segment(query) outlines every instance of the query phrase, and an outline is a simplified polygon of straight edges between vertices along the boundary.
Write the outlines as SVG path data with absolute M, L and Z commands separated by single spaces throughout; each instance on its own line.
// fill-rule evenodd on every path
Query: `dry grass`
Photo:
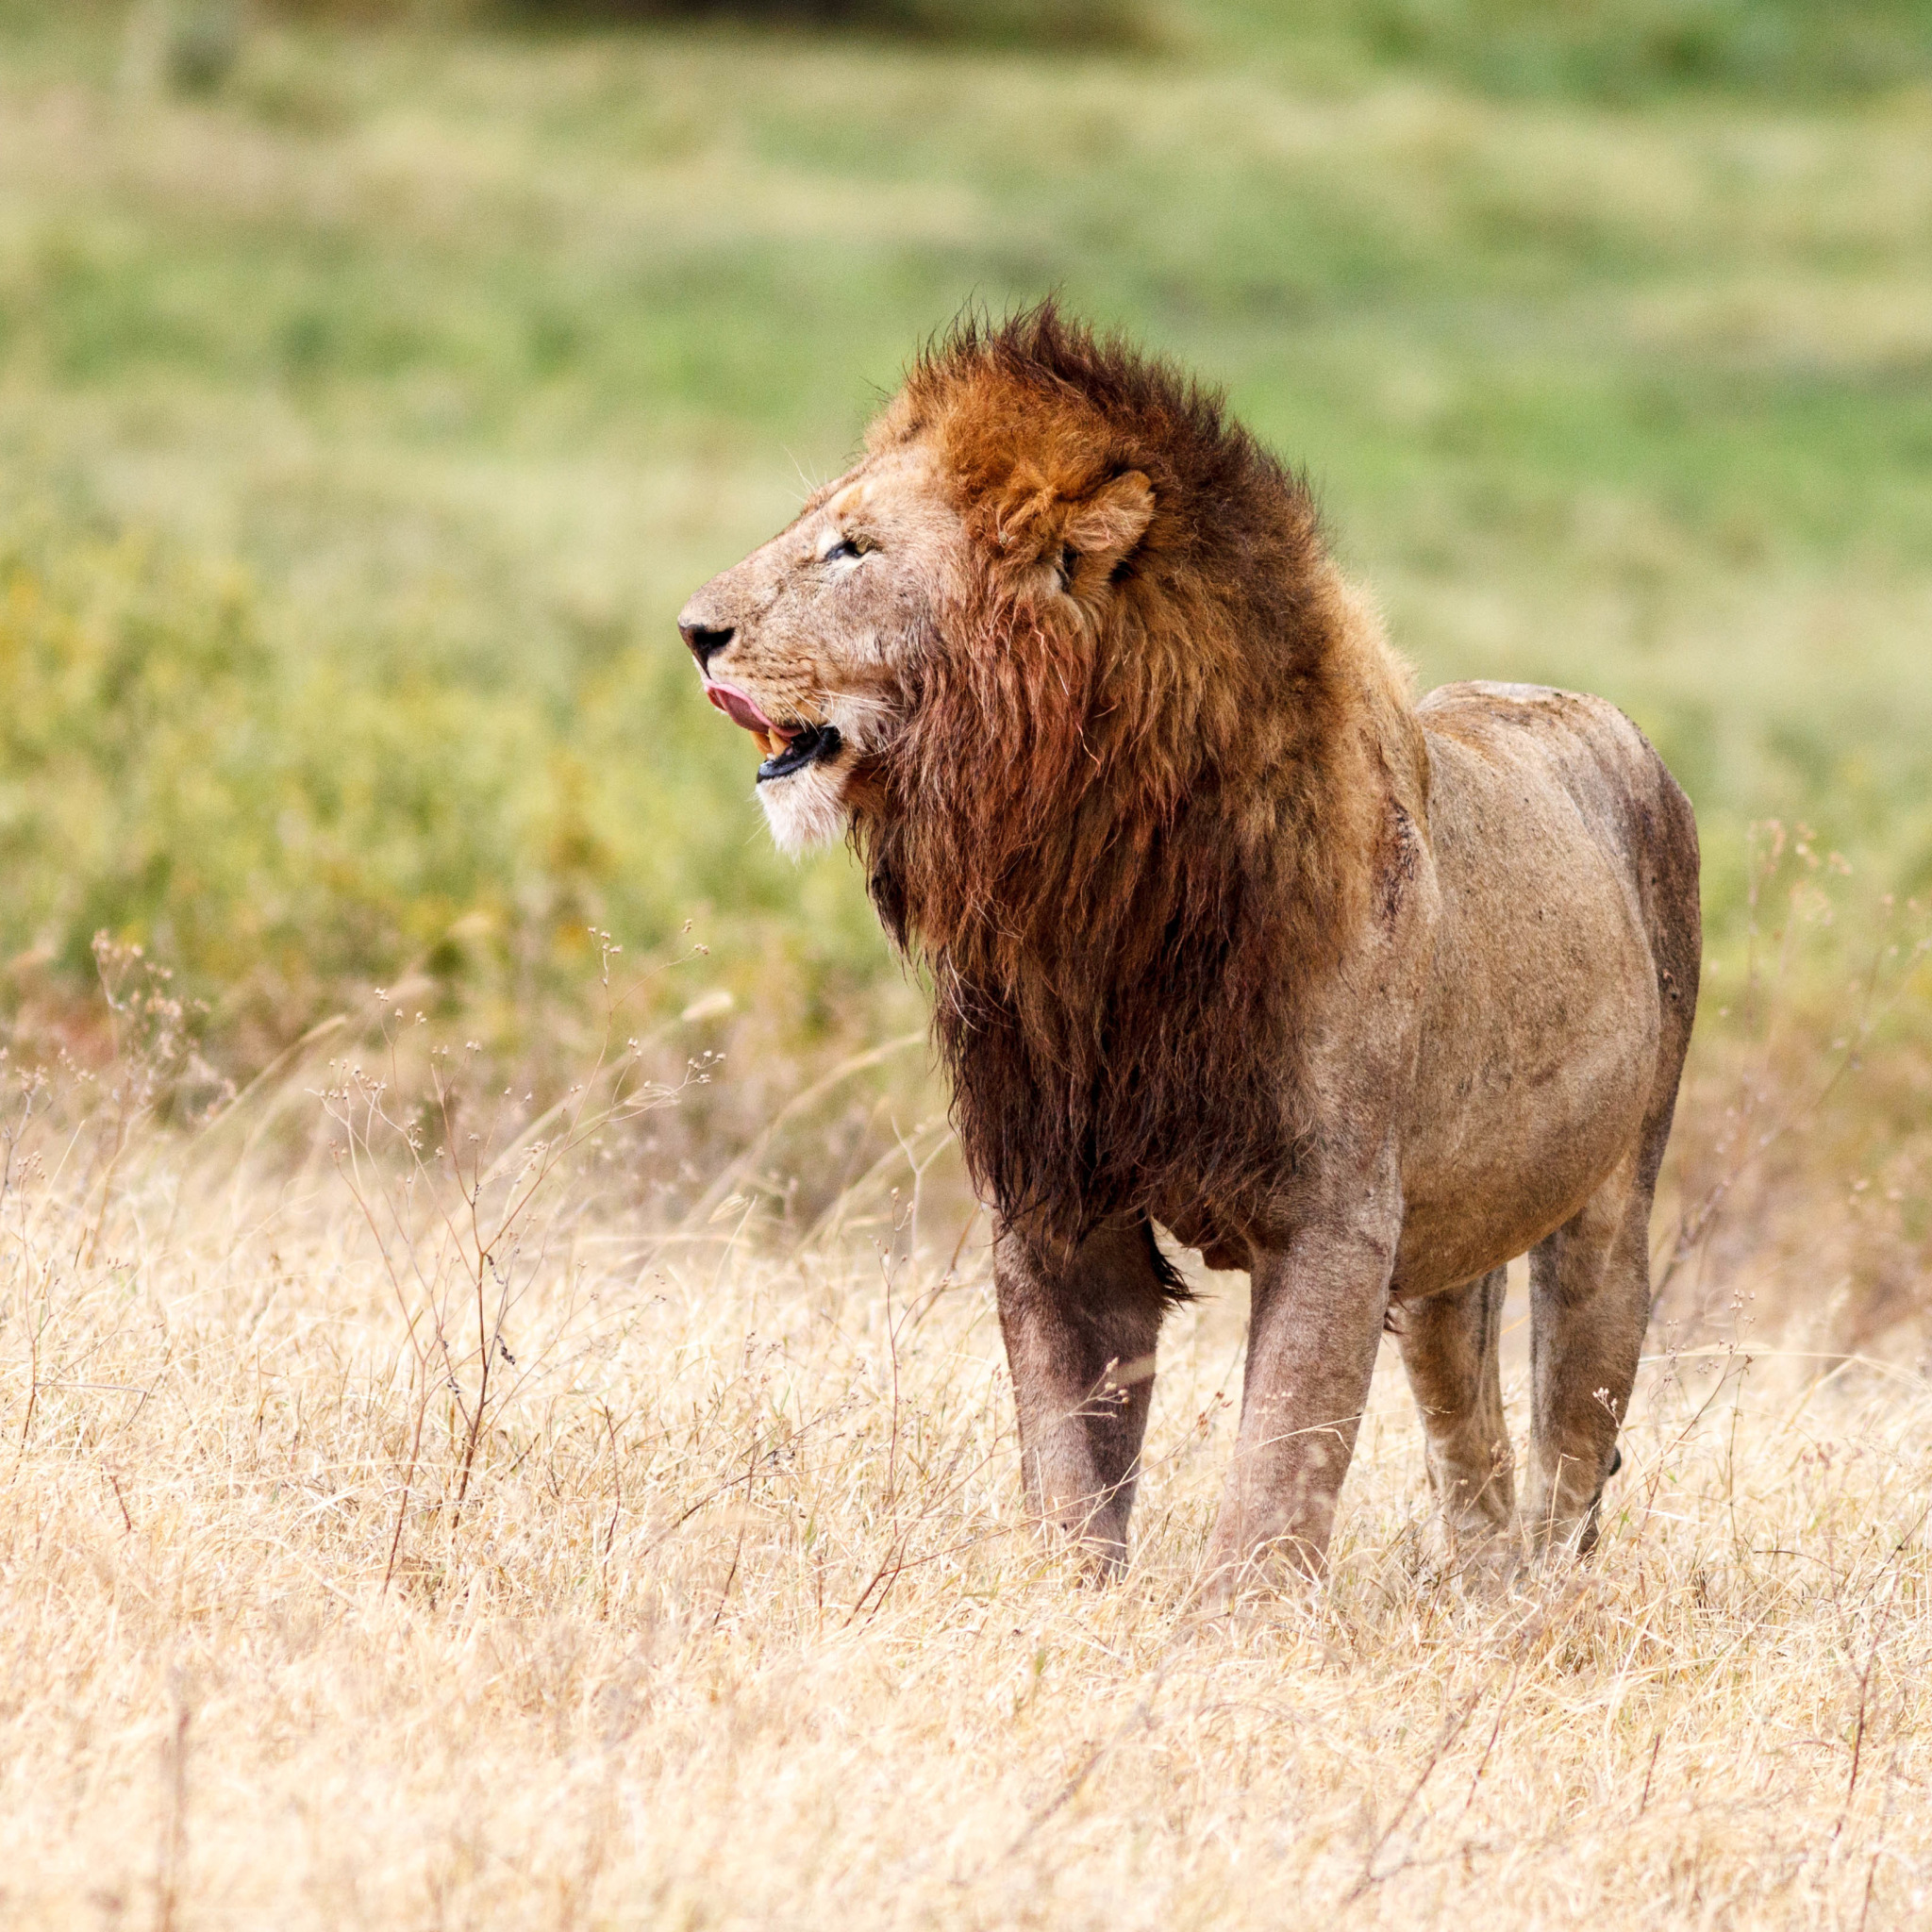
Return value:
M 729 1173 L 675 1226 L 636 1197 L 638 1139 L 665 1099 L 624 1051 L 540 1123 L 403 1030 L 378 1078 L 314 1056 L 190 1129 L 157 1127 L 151 1109 L 187 1090 L 166 994 L 120 979 L 123 1058 L 104 1076 L 14 1088 L 1 1217 L 0 1810 L 11 1825 L 0 1919 L 24 1925 L 1406 1925 L 1469 1911 L 1488 1928 L 1635 1916 L 1641 1924 L 1885 1925 L 1918 1912 L 1932 1867 L 1927 1509 L 1932 1478 L 1932 1390 L 1906 1370 L 1720 1345 L 1650 1365 L 1599 1557 L 1484 1600 L 1427 1582 L 1419 1555 L 1425 1494 L 1415 1421 L 1391 1364 L 1350 1478 L 1331 1587 L 1206 1626 L 1184 1609 L 1231 1436 L 1244 1300 L 1229 1284 L 1174 1320 L 1162 1367 L 1133 1572 L 1120 1589 L 1079 1589 L 1023 1520 L 1004 1371 L 978 1245 L 951 1208 L 883 1174 L 794 1252 L 740 1234 L 751 1199 Z

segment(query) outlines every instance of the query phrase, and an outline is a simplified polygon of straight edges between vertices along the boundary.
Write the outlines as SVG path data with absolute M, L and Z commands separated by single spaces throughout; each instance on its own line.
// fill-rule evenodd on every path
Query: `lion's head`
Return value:
M 1171 368 L 1063 322 L 1049 304 L 998 326 L 964 325 L 923 358 L 871 430 L 858 466 L 814 494 L 790 528 L 696 593 L 679 619 L 712 701 L 758 741 L 758 794 L 779 843 L 793 850 L 850 831 L 889 931 L 930 963 L 967 1157 L 1010 1218 L 1030 1210 L 1065 1234 L 1126 1202 L 1191 1185 L 1176 1165 L 1213 1168 L 1223 1196 L 1247 1174 L 1279 1173 L 1296 1110 L 1262 1046 L 1295 1019 L 1296 960 L 1334 958 L 1362 907 L 1386 814 L 1379 764 L 1409 721 L 1399 672 L 1325 556 L 1310 494 L 1197 386 Z
M 681 613 L 679 627 L 701 668 L 709 700 L 752 733 L 758 745 L 758 793 L 778 844 L 794 852 L 841 835 L 875 789 L 865 782 L 920 706 L 921 688 L 943 657 L 1018 623 L 1088 658 L 1121 590 L 1116 576 L 1147 530 L 1156 504 L 1147 475 L 1119 458 L 1092 410 L 1005 381 L 968 397 L 937 393 L 937 368 L 928 364 L 873 428 L 861 462 L 813 495 L 789 528 L 703 588 Z M 1011 759 L 1022 747 L 1011 741 L 958 745 L 961 760 Z

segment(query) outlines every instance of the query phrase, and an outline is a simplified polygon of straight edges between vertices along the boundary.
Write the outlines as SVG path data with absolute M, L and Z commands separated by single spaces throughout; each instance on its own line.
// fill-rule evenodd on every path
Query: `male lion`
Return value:
M 679 620 L 710 699 L 758 740 L 758 797 L 787 849 L 849 831 L 888 933 L 929 965 L 961 1148 L 995 1220 L 994 1271 L 1031 1502 L 1110 1571 L 1122 1563 L 1162 1316 L 1186 1291 L 1155 1241 L 1156 1221 L 1217 1267 L 1249 1270 L 1254 1297 L 1240 1433 L 1205 1574 L 1222 1603 L 1272 1557 L 1320 1565 L 1384 1328 L 1394 1331 L 1423 1417 L 1446 1560 L 1507 1562 L 1518 1540 L 1497 1356 L 1506 1261 L 1531 1253 L 1533 1438 L 1523 1522 L 1532 1546 L 1589 1549 L 1649 1314 L 1647 1224 L 1694 1008 L 1701 953 L 1696 830 L 1688 801 L 1640 731 L 1606 701 L 1531 686 L 1456 684 L 1414 704 L 1373 612 L 1325 556 L 1308 491 L 1182 375 L 1065 322 L 1047 305 L 999 326 L 964 325 L 918 362 L 849 473 L 815 493 L 791 527 L 697 592 Z

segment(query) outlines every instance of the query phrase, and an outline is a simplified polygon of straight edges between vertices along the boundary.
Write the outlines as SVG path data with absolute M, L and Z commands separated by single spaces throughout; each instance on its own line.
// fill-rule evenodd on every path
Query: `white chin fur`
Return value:
M 790 856 L 798 857 L 817 847 L 838 841 L 846 830 L 846 814 L 842 802 L 842 777 L 830 764 L 819 764 L 781 778 L 758 783 L 758 795 L 777 847 Z

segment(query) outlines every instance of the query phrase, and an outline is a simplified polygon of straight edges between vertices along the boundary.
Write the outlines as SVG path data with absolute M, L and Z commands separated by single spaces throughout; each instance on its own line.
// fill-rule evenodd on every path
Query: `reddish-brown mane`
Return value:
M 1309 491 L 1226 416 L 1221 402 L 1169 366 L 1063 322 L 1049 304 L 999 326 L 963 325 L 924 358 L 873 434 L 874 448 L 918 437 L 938 448 L 984 568 L 942 594 L 930 637 L 909 661 L 894 708 L 905 722 L 856 787 L 855 835 L 888 930 L 934 974 L 938 1043 L 954 1080 L 957 1127 L 975 1178 L 1008 1220 L 1058 1244 L 1123 1211 L 1181 1224 L 1208 1197 L 1225 1220 L 1257 1218 L 1291 1169 L 1309 1115 L 1295 1045 L 1368 901 L 1376 851 L 1402 809 L 1423 813 L 1420 739 L 1391 660 L 1326 558 Z M 1120 562 L 1068 550 L 1068 533 L 1096 526 L 1091 507 L 1138 474 L 1152 487 L 1152 521 Z M 1084 618 L 1046 590 L 1045 565 L 1066 570 Z

